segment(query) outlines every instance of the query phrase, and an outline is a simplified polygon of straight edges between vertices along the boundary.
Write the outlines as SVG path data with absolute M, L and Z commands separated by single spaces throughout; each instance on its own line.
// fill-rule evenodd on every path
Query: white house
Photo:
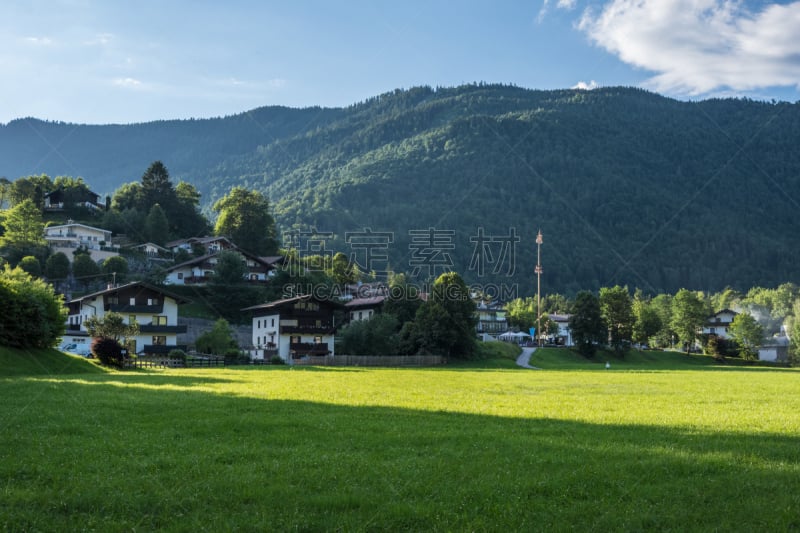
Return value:
M 365 298 L 357 298 L 347 301 L 344 305 L 347 310 L 350 321 L 368 320 L 377 314 L 382 309 L 385 300 L 385 296 L 373 296 Z
M 721 339 L 730 339 L 729 328 L 734 318 L 738 313 L 729 309 L 723 309 L 707 318 L 703 328 L 702 333 L 708 335 L 715 335 Z
M 65 340 L 78 343 L 89 342 L 89 336 L 84 326 L 85 321 L 92 316 L 103 317 L 110 312 L 116 312 L 122 315 L 125 323 L 129 324 L 135 321 L 139 324 L 139 334 L 128 348 L 132 353 L 166 353 L 175 348 L 186 350 L 186 346 L 177 345 L 177 335 L 187 331 L 186 325 L 178 325 L 178 305 L 189 302 L 184 298 L 144 282 L 134 282 L 122 286 L 109 288 L 71 300 L 67 304 L 69 312 Z
M 112 232 L 102 229 L 69 221 L 64 225 L 47 226 L 45 230 L 44 238 L 52 249 L 53 253 L 62 252 L 72 261 L 74 250 L 82 246 L 88 250 L 92 259 L 96 261 L 119 255 L 119 247 L 111 243 Z
M 252 343 L 251 356 L 255 359 L 268 359 L 277 355 L 290 364 L 296 359 L 306 356 L 334 355 L 334 335 L 336 328 L 333 311 L 344 308 L 341 304 L 328 300 L 324 300 L 308 295 L 280 300 L 243 309 L 252 315 Z
M 554 314 L 549 314 L 549 318 L 557 324 L 559 329 L 557 343 L 566 346 L 573 346 L 573 341 L 569 324 L 570 314 Z

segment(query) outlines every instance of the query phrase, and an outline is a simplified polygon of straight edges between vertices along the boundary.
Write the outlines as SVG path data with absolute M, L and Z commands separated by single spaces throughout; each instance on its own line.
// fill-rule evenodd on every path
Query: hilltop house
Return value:
M 66 208 L 71 207 L 84 207 L 92 211 L 101 211 L 106 208 L 106 204 L 100 201 L 100 195 L 88 190 L 76 190 L 68 193 L 60 187 L 50 192 L 44 194 L 44 211 L 62 211 Z
M 308 295 L 284 299 L 242 309 L 252 314 L 252 344 L 251 357 L 255 359 L 269 359 L 276 355 L 291 364 L 294 360 L 305 356 L 334 355 L 334 335 L 336 328 L 334 312 L 343 309 L 342 304 Z
M 193 252 L 194 249 L 200 249 L 204 250 L 206 254 L 213 254 L 223 250 L 238 250 L 236 246 L 226 237 L 222 236 L 206 236 L 202 237 L 194 237 L 167 242 L 164 246 L 175 254 L 182 249 L 188 252 Z
M 702 330 L 702 333 L 706 335 L 715 335 L 721 339 L 729 339 L 729 328 L 734 318 L 738 313 L 729 309 L 723 309 L 707 318 Z
M 119 255 L 119 247 L 111 243 L 113 233 L 107 230 L 73 222 L 69 220 L 66 224 L 46 227 L 44 237 L 54 253 L 63 252 L 72 261 L 74 251 L 79 247 L 83 247 L 88 250 L 92 259 L 98 261 Z
M 164 283 L 168 285 L 194 285 L 201 286 L 207 284 L 214 274 L 219 255 L 222 250 L 194 258 L 167 269 Z M 276 267 L 259 257 L 240 250 L 235 250 L 243 256 L 247 269 L 245 281 L 260 283 L 266 283 L 270 277 L 274 275 Z
M 110 312 L 117 312 L 123 316 L 126 324 L 135 320 L 139 325 L 140 334 L 134 339 L 128 349 L 133 353 L 159 354 L 168 352 L 173 349 L 181 349 L 186 350 L 186 346 L 177 345 L 177 334 L 186 332 L 186 325 L 178 325 L 178 305 L 189 302 L 184 298 L 144 282 L 134 282 L 118 287 L 110 287 L 105 290 L 86 295 L 72 300 L 67 303 L 69 313 L 65 341 L 81 344 L 90 342 L 89 336 L 83 324 L 91 316 L 103 317 Z

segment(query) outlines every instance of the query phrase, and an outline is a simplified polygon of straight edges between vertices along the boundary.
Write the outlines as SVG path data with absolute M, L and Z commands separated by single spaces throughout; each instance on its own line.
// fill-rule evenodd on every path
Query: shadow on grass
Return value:
M 20 382 L 0 395 L 0 415 L 23 408 L 11 429 L 0 434 L 0 479 L 15 480 L 0 493 L 5 528 L 59 530 L 88 526 L 93 529 L 420 530 L 644 530 L 788 530 L 800 527 L 797 478 L 800 471 L 800 439 L 797 435 L 721 432 L 648 425 L 603 425 L 570 420 L 526 419 L 384 407 L 335 405 L 304 401 L 257 399 L 198 391 L 128 388 L 121 392 L 114 382 L 65 380 L 56 388 L 44 380 Z M 156 385 L 203 383 L 194 376 L 130 376 L 124 379 Z

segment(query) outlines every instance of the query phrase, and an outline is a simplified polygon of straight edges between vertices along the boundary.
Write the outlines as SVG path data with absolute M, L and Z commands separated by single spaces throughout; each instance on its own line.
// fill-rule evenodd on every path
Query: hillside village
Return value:
M 50 283 L 65 297 L 66 330 L 58 345 L 63 349 L 90 356 L 94 325 L 116 314 L 124 325 L 137 327 L 122 339 L 129 357 L 208 357 L 228 357 L 228 362 L 290 363 L 341 355 L 415 355 L 421 353 L 461 357 L 470 355 L 474 341 L 572 347 L 591 358 L 597 346 L 606 345 L 621 353 L 629 348 L 703 350 L 720 359 L 735 357 L 785 364 L 791 361 L 793 315 L 800 290 L 789 283 L 774 290 L 754 289 L 745 295 L 731 290 L 713 296 L 684 290 L 674 296 L 630 294 L 627 287 L 602 288 L 598 297 L 585 290 L 570 300 L 559 294 L 545 295 L 541 308 L 532 296 L 501 301 L 476 286 L 461 285 L 468 310 L 457 326 L 451 317 L 427 317 L 420 310 L 428 304 L 435 285 L 397 273 L 378 279 L 374 273 L 362 272 L 352 258 L 322 248 L 320 254 L 280 246 L 267 199 L 238 187 L 215 206 L 218 216 L 214 228 L 199 211 L 199 194 L 183 181 L 173 186 L 165 166 L 155 161 L 137 183 L 127 184 L 103 201 L 82 179 L 33 176 L 2 184 L 2 260 Z M 423 328 L 450 319 L 447 327 L 468 340 L 427 338 Z M 217 325 L 225 338 L 221 342 L 208 344 L 208 337 Z M 463 341 L 462 354 L 451 351 Z

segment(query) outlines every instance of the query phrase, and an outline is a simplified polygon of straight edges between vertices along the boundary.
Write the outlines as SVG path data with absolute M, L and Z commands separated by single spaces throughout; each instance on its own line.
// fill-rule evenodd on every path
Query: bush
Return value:
M 54 347 L 65 331 L 67 311 L 60 296 L 55 294 L 53 287 L 39 279 L 34 278 L 20 268 L 10 269 L 6 264 L 0 271 L 0 339 L 0 345 L 18 348 L 45 348 Z
M 91 352 L 103 365 L 123 368 L 124 362 L 123 348 L 117 340 L 107 337 L 95 337 L 91 344 Z
M 185 365 L 187 358 L 187 354 L 183 350 L 177 349 L 173 349 L 168 352 L 168 357 L 171 359 L 176 359 L 182 361 Z
M 285 361 L 278 355 L 273 355 L 270 360 L 271 365 L 281 365 L 285 364 Z

